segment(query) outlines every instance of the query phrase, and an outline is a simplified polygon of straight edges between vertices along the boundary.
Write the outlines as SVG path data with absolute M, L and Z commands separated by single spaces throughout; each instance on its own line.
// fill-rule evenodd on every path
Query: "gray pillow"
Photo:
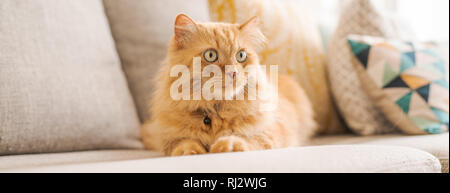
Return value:
M 136 0 L 104 0 L 105 9 L 122 63 L 125 72 L 129 83 L 130 89 L 136 103 L 141 121 L 144 121 L 149 118 L 148 106 L 152 93 L 153 86 L 152 80 L 160 64 L 165 58 L 170 37 L 173 35 L 174 23 L 176 16 L 180 13 L 185 13 L 192 17 L 195 21 L 209 21 L 208 3 L 207 0 L 172 0 L 166 1 Z
M 104 13 L 102 2 L 98 0 L 61 1 L 57 0 L 0 0 L 0 155 L 13 154 L 70 151 L 96 149 L 129 148 L 142 148 L 139 138 L 139 122 L 131 96 L 124 77 Z

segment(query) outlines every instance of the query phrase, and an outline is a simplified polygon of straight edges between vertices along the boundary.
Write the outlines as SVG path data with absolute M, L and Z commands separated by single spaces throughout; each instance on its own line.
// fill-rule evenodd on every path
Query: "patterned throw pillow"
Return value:
M 367 35 L 394 38 L 398 37 L 407 38 L 414 38 L 407 25 L 405 25 L 397 19 L 384 15 L 372 4 L 370 0 L 350 0 L 344 5 L 340 16 L 338 25 L 328 47 L 327 58 L 327 70 L 331 89 L 340 112 L 350 129 L 354 132 L 361 135 L 368 135 L 388 133 L 396 131 L 396 129 L 370 99 L 370 98 L 363 90 L 351 61 L 352 54 L 347 43 L 347 35 L 354 34 Z
M 388 119 L 397 126 L 405 133 L 410 134 L 431 134 L 447 132 L 449 127 L 449 81 L 446 75 L 448 71 L 448 51 L 441 51 L 446 48 L 433 43 L 404 42 L 396 40 L 387 40 L 375 37 L 350 35 L 348 38 L 348 42 L 355 57 L 353 57 L 353 63 L 363 86 L 366 92 L 380 109 L 384 112 Z M 444 52 L 446 56 L 440 55 Z
M 261 27 L 262 31 L 268 39 L 268 45 L 260 53 L 261 63 L 268 65 L 279 65 L 279 72 L 293 76 L 301 85 L 306 91 L 315 108 L 316 116 L 322 133 L 341 133 L 345 130 L 333 105 L 326 76 L 324 52 L 322 45 L 319 31 L 317 26 L 306 12 L 306 10 L 301 10 L 299 3 L 291 1 L 255 0 L 209 0 L 211 19 L 215 21 L 234 23 L 242 23 L 254 16 L 258 16 L 261 22 Z

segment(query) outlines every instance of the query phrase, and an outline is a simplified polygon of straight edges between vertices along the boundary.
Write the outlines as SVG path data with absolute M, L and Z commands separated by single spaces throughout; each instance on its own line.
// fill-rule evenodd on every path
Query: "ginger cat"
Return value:
M 243 151 L 268 149 L 302 145 L 315 133 L 316 125 L 311 104 L 309 100 L 301 87 L 289 77 L 278 75 L 278 98 L 271 97 L 264 101 L 259 99 L 253 100 L 248 99 L 249 82 L 245 80 L 250 75 L 241 69 L 249 65 L 260 65 L 257 53 L 258 49 L 264 46 L 265 38 L 259 29 L 257 18 L 253 18 L 243 24 L 209 23 L 197 23 L 183 13 L 176 17 L 174 35 L 170 42 L 167 57 L 161 68 L 155 81 L 156 87 L 151 105 L 151 119 L 142 126 L 141 133 L 145 146 L 149 149 L 158 150 L 172 156 Z M 190 100 L 174 100 L 170 94 L 170 87 L 178 78 L 169 76 L 172 67 L 179 64 L 184 65 L 192 71 L 194 57 L 200 57 L 202 67 L 212 64 L 219 66 L 224 73 L 218 78 L 202 78 L 201 82 L 202 86 L 208 81 L 223 81 L 226 76 L 225 84 L 233 84 L 233 80 L 240 78 L 245 79 L 236 83 L 236 89 L 222 88 L 225 93 L 229 92 L 234 97 L 242 93 L 246 96 L 244 100 L 204 100 L 192 100 L 192 92 Z M 260 106 L 268 101 L 274 102 L 277 108 L 270 111 L 262 111 Z M 257 87 L 273 88 L 271 83 L 262 81 Z M 225 69 L 225 65 L 231 65 L 233 70 Z M 189 78 L 189 82 L 192 90 L 193 79 Z

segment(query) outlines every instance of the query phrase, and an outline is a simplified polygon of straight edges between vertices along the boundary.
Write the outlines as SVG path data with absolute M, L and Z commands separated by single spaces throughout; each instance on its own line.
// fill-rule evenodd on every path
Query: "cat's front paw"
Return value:
M 203 154 L 207 152 L 203 145 L 199 142 L 195 140 L 184 140 L 180 142 L 175 146 L 170 154 L 172 156 L 195 155 L 198 154 Z
M 222 137 L 220 138 L 211 146 L 210 151 L 212 153 L 231 152 L 238 152 L 247 151 L 249 150 L 248 145 L 248 143 L 243 139 L 239 137 L 233 136 L 228 136 L 226 137 Z

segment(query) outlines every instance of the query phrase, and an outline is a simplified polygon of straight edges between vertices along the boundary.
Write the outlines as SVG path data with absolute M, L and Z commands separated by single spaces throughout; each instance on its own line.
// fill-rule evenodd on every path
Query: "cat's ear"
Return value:
M 260 25 L 261 23 L 259 17 L 255 16 L 245 22 L 239 25 L 239 29 L 242 35 L 242 37 L 246 39 L 249 43 L 253 44 L 254 48 L 257 50 L 262 49 L 265 45 L 267 41 L 266 38 L 260 29 Z
M 175 35 L 175 39 L 179 47 L 182 47 L 184 43 L 191 35 L 191 34 L 195 32 L 197 27 L 195 22 L 188 16 L 184 14 L 180 14 L 176 17 L 175 22 L 174 31 Z

